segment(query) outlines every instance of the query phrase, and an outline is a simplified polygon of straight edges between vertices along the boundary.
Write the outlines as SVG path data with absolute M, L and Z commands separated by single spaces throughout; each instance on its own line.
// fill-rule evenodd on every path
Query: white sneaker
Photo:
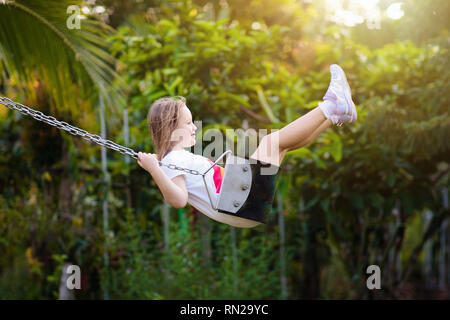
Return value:
M 357 119 L 357 113 L 355 105 L 352 100 L 350 87 L 348 84 L 345 73 L 341 67 L 336 64 L 330 65 L 331 79 L 329 87 L 323 99 L 325 101 L 330 101 L 334 103 L 332 107 L 330 104 L 319 104 L 319 105 L 327 118 L 332 120 L 332 123 L 340 126 L 346 122 L 355 122 Z

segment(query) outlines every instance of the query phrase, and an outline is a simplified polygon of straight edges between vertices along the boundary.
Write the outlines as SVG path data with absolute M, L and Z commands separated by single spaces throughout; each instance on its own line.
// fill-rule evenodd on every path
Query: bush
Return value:
M 165 249 L 152 233 L 140 227 L 135 216 L 128 214 L 124 225 L 110 245 L 111 265 L 108 276 L 105 269 L 102 273 L 102 284 L 104 289 L 109 276 L 110 281 L 108 287 L 111 298 L 132 299 L 276 299 L 280 295 L 277 241 L 276 234 L 261 231 L 236 229 L 237 239 L 237 261 L 233 261 L 232 236 L 229 226 L 213 223 L 211 247 L 211 255 L 206 252 L 203 247 L 205 243 L 199 230 L 189 230 L 185 233 L 180 232 L 180 222 L 170 221 L 170 243 L 169 250 Z M 192 218 L 188 221 L 192 224 Z M 244 233 L 249 233 L 240 237 Z

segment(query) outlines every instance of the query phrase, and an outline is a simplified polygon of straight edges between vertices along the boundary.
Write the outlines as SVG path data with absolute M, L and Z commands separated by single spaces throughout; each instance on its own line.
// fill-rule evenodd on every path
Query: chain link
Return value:
M 100 136 L 95 134 L 91 134 L 86 131 L 71 125 L 63 121 L 59 121 L 54 117 L 45 115 L 40 111 L 35 110 L 24 105 L 13 101 L 6 97 L 0 97 L 0 103 L 12 110 L 16 110 L 23 114 L 30 116 L 39 121 L 44 122 L 59 129 L 64 130 L 75 136 L 79 136 L 86 140 L 93 142 L 99 145 L 132 157 L 137 160 L 138 158 L 138 153 L 131 149 L 117 144 L 112 141 L 104 139 Z M 203 175 L 199 172 L 188 168 L 184 168 L 171 164 L 165 164 L 158 160 L 159 166 L 165 166 L 170 169 L 175 170 L 183 171 L 193 175 Z

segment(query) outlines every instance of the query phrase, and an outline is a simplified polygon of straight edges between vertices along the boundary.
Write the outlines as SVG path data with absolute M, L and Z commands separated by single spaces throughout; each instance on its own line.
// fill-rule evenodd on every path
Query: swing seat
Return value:
M 279 167 L 254 159 L 238 157 L 231 154 L 230 149 L 218 158 L 212 167 L 227 154 L 229 154 L 226 161 L 225 168 L 225 172 L 216 205 L 213 204 L 204 176 L 204 181 L 210 200 L 212 208 L 220 212 L 263 223 L 267 223 L 267 219 L 271 209 L 275 191 L 275 184 L 279 171 Z

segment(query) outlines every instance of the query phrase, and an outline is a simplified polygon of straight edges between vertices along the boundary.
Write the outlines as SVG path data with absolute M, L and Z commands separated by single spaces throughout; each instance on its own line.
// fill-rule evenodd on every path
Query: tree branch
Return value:
M 243 106 L 244 105 L 239 105 L 241 110 L 248 114 L 249 115 L 253 118 L 259 121 L 261 121 L 265 123 L 269 124 L 273 123 L 269 120 L 271 119 L 266 118 L 255 113 L 249 109 Z

